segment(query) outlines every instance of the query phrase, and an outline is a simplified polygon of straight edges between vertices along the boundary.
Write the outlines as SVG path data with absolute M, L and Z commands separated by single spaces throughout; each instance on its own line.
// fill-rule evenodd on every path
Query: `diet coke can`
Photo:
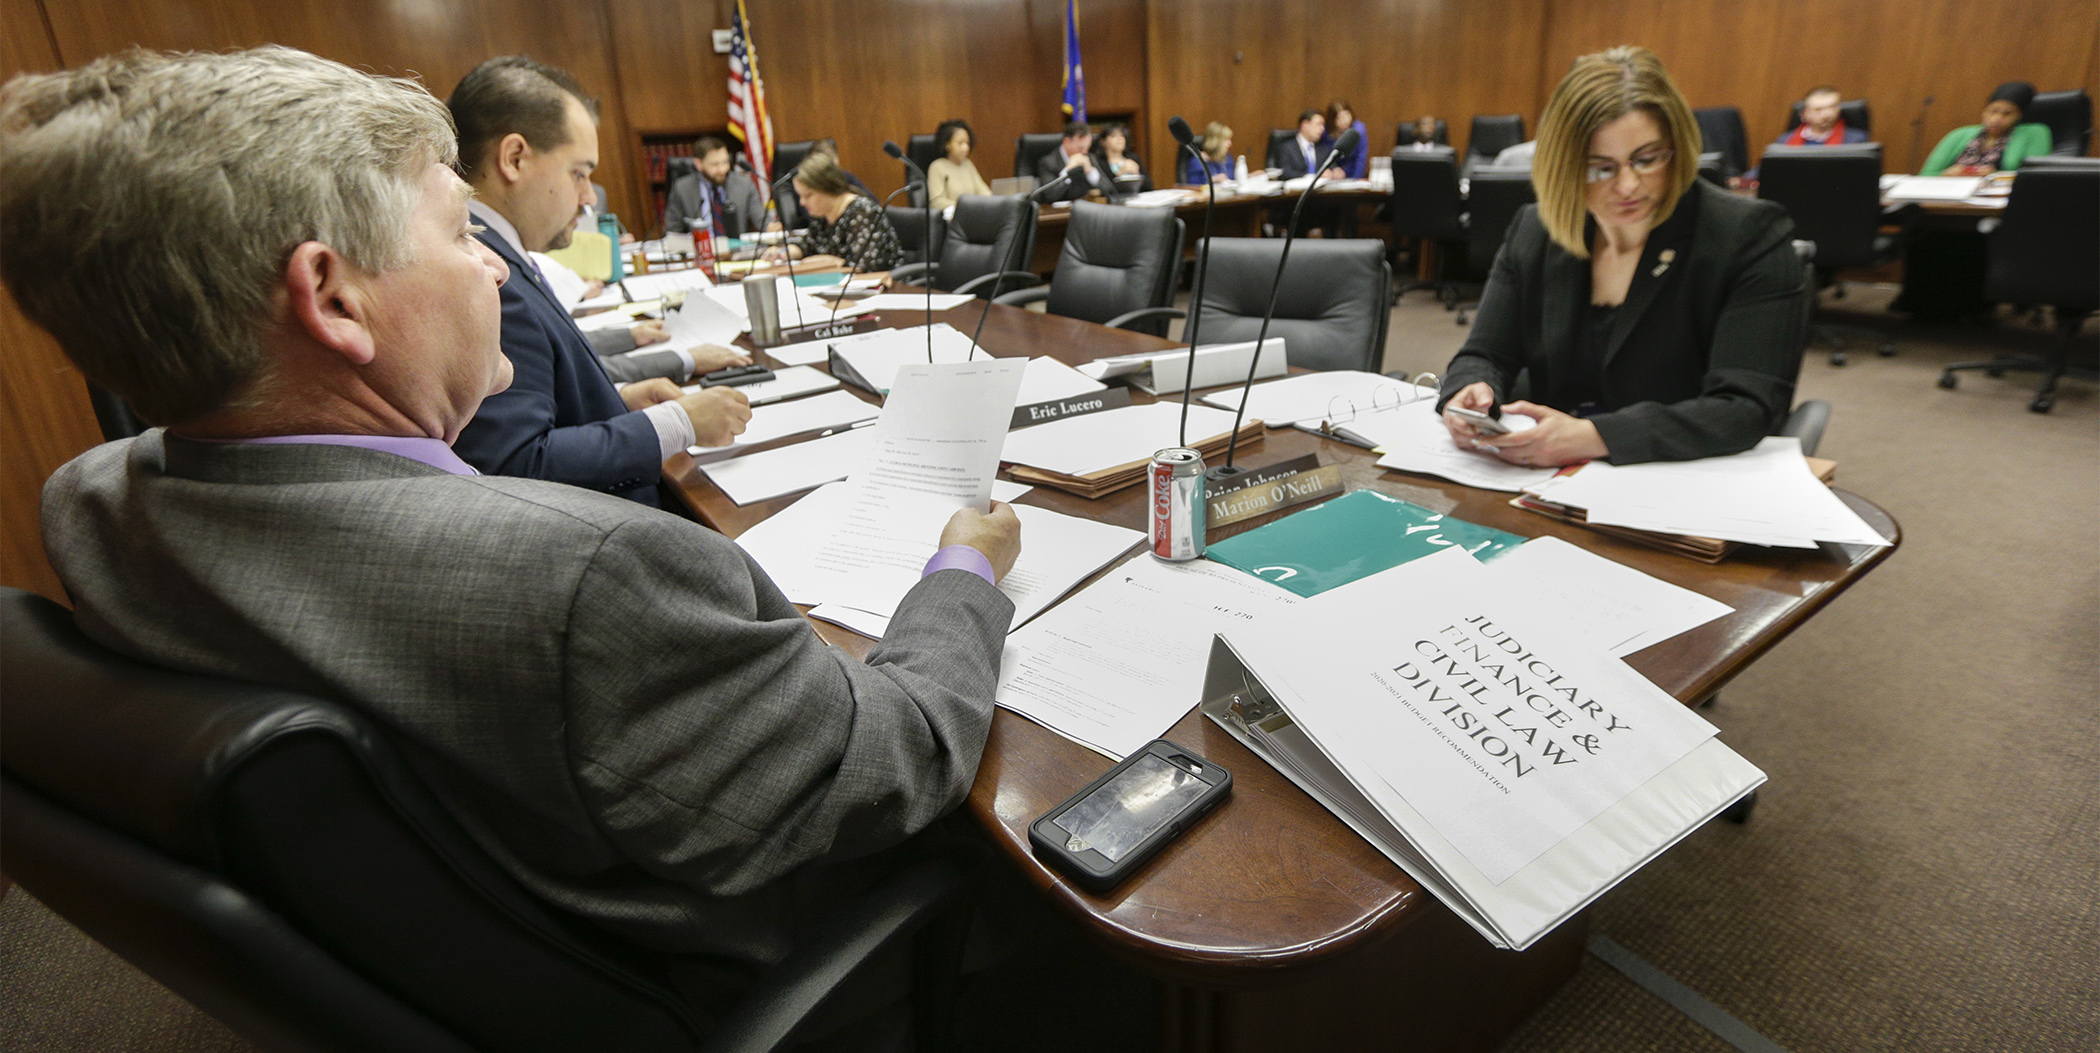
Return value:
M 1151 492 L 1151 543 L 1154 556 L 1168 561 L 1187 561 L 1202 557 L 1205 546 L 1205 483 L 1203 458 L 1197 449 L 1178 447 L 1160 450 L 1151 458 L 1149 469 Z

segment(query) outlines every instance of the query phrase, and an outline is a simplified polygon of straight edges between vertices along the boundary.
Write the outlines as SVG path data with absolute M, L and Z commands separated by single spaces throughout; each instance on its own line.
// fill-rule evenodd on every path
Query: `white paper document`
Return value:
M 1341 370 L 1305 373 L 1248 387 L 1248 416 L 1261 418 L 1269 427 L 1285 427 L 1304 422 L 1316 423 L 1327 419 L 1339 424 L 1380 412 L 1387 412 L 1425 398 L 1434 400 L 1436 389 L 1423 388 L 1374 373 Z M 1237 410 L 1241 401 L 1240 387 L 1201 396 L 1204 403 L 1228 410 Z
M 1172 563 L 1141 554 L 1008 637 L 995 702 L 1081 744 L 1118 760 L 1163 734 L 1199 700 L 1213 635 L 1300 602 L 1296 596 L 1264 581 L 1206 560 Z
M 1488 452 L 1458 448 L 1434 407 L 1433 398 L 1392 409 L 1363 414 L 1341 427 L 1385 452 L 1376 463 L 1381 467 L 1436 476 L 1478 488 L 1514 492 L 1537 486 L 1553 478 L 1557 468 L 1528 468 L 1510 463 Z M 1510 414 L 1510 421 L 1528 421 L 1532 419 Z
M 983 358 L 968 362 L 901 365 L 880 418 L 870 456 L 852 481 L 870 490 L 921 494 L 943 499 L 951 510 L 967 507 L 986 512 L 1011 414 L 1010 408 L 1026 367 L 1024 360 Z
M 621 282 L 629 300 L 640 301 L 660 298 L 670 293 L 710 289 L 716 285 L 702 269 L 697 267 L 678 270 L 655 271 L 645 274 L 628 274 Z
M 1014 404 L 1015 408 L 1053 400 L 1064 399 L 1105 390 L 1107 385 L 1088 377 L 1075 368 L 1047 356 L 1028 359 L 1022 382 L 1016 394 Z
M 1195 348 L 1192 387 L 1202 388 L 1231 383 L 1245 383 L 1252 365 L 1254 380 L 1283 376 L 1288 371 L 1287 346 L 1283 337 L 1271 337 L 1263 341 L 1259 355 L 1255 354 L 1253 341 L 1205 345 Z M 1101 380 L 1127 375 L 1130 385 L 1152 393 L 1181 390 L 1190 372 L 1190 351 L 1182 349 L 1097 359 L 1079 368 L 1088 376 Z
M 736 539 L 793 602 L 816 605 L 811 614 L 872 637 L 882 637 L 899 603 L 919 580 L 955 507 L 924 495 L 884 491 L 871 500 L 850 482 L 823 487 Z M 1013 506 L 1022 524 L 1022 553 L 998 586 L 1015 604 L 1014 626 L 1018 627 L 1055 602 L 1072 587 L 1143 540 L 1141 532 L 1029 506 Z
M 1910 176 L 1898 178 L 1884 190 L 1883 197 L 1892 200 L 1925 200 L 1958 201 L 1974 195 L 1984 182 L 1983 177 L 1949 176 Z
M 1620 658 L 1730 613 L 1733 609 L 1717 600 L 1663 581 L 1554 537 L 1538 537 L 1502 554 L 1485 567 L 1486 578 L 1499 595 L 1524 597 L 1525 605 L 1535 610 L 1558 612 L 1565 622 L 1584 633 L 1609 654 Z
M 923 326 L 882 330 L 829 340 L 829 348 L 877 394 L 886 393 L 893 385 L 898 367 L 914 363 L 952 363 L 991 357 L 976 348 L 969 336 L 944 323 L 934 323 L 931 327 Z
M 643 305 L 623 305 L 618 307 L 575 319 L 578 329 L 586 333 L 603 330 L 629 327 L 637 323 L 637 311 Z
M 668 339 L 667 343 L 639 350 L 690 350 L 703 344 L 730 345 L 746 329 L 743 320 L 735 314 L 723 308 L 711 298 L 703 295 L 687 296 L 680 308 L 665 312 L 664 326 Z
M 1151 458 L 1158 450 L 1180 445 L 1181 405 L 1175 402 L 1161 402 L 1091 413 L 1016 430 L 1007 436 L 1003 458 L 1007 461 L 1071 475 L 1082 475 Z M 1233 414 L 1213 407 L 1194 405 L 1188 407 L 1187 435 L 1191 443 L 1223 433 L 1233 428 Z
M 871 447 L 875 428 L 865 427 L 703 465 L 699 469 L 736 504 L 742 506 L 800 491 L 845 478 L 857 468 Z
M 1556 611 L 1537 609 L 1485 588 L 1420 587 L 1409 580 L 1472 558 L 1453 550 L 1409 564 L 1341 586 L 1251 625 L 1226 630 L 1225 637 L 1277 695 L 1302 729 L 1374 802 L 1389 791 L 1400 797 L 1491 884 L 1499 884 L 1715 734 L 1715 728 L 1617 659 L 1606 655 Z M 1459 861 L 1428 853 L 1439 868 Z
M 1765 437 L 1754 449 L 1734 455 L 1679 462 L 1659 462 L 1622 466 L 1598 462 L 1529 490 L 1548 500 L 1583 509 L 1590 523 L 1783 547 L 1812 548 L 1820 541 L 1881 546 L 1889 544 L 1811 472 L 1794 437 Z
M 944 311 L 962 306 L 976 299 L 974 295 L 940 293 L 936 292 L 930 298 L 924 294 L 900 293 L 883 293 L 853 301 L 861 309 L 873 311 L 891 310 Z
M 726 447 L 688 447 L 688 453 L 696 457 L 718 457 L 736 454 L 761 444 L 791 436 L 847 426 L 875 419 L 882 409 L 845 391 L 831 391 L 808 398 L 755 406 L 745 431 Z

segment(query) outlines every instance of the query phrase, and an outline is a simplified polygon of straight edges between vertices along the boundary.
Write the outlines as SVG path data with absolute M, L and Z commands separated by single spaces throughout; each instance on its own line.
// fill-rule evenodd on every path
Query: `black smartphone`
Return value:
M 699 379 L 703 387 L 724 386 L 737 386 L 773 380 L 775 376 L 774 371 L 755 364 L 741 366 L 733 366 L 702 375 Z
M 1092 783 L 1033 822 L 1028 829 L 1034 851 L 1083 887 L 1098 894 L 1114 887 L 1230 793 L 1231 779 L 1229 772 L 1162 738 L 1135 752 Z

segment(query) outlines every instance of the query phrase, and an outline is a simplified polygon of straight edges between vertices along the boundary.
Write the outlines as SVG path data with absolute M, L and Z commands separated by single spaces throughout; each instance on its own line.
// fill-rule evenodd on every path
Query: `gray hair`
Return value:
M 105 57 L 70 72 L 16 76 L 0 90 L 0 273 L 28 316 L 51 332 L 86 376 L 121 395 L 149 422 L 177 425 L 225 408 L 252 405 L 269 371 L 262 344 L 284 267 L 298 245 L 319 240 L 367 272 L 388 271 L 413 261 L 408 230 L 428 165 L 454 163 L 456 146 L 446 108 L 414 81 L 369 75 L 295 49 L 271 46 L 227 54 L 165 54 L 135 50 Z

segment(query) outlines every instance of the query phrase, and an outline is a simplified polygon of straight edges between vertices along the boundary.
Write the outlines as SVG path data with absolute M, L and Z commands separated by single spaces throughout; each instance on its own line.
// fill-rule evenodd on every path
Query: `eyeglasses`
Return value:
M 1593 162 L 1586 168 L 1585 175 L 1586 183 L 1595 184 L 1610 181 L 1617 176 L 1623 164 L 1638 176 L 1648 176 L 1661 170 L 1673 158 L 1673 151 L 1662 150 L 1636 156 L 1624 162 L 1611 161 L 1603 162 Z

